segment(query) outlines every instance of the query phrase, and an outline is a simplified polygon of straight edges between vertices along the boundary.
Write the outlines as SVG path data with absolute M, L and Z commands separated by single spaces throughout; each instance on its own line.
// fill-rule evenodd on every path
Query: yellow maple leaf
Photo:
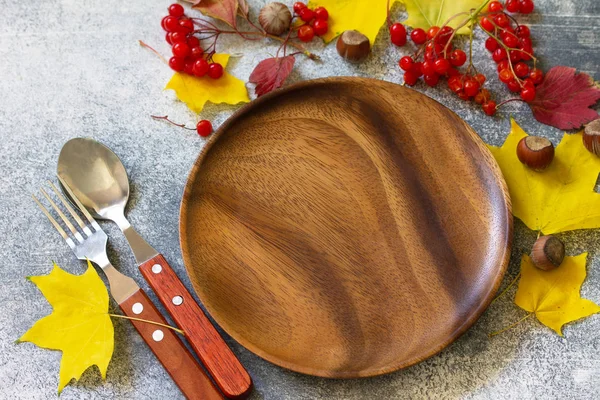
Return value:
M 182 73 L 175 73 L 167 84 L 165 88 L 174 90 L 178 98 L 182 101 L 186 103 L 191 110 L 197 113 L 201 112 L 206 102 L 209 101 L 215 104 L 226 103 L 231 105 L 250 101 L 244 82 L 236 78 L 225 71 L 222 77 L 218 79 L 212 79 L 207 76 L 201 78 Z M 213 57 L 214 62 L 218 62 L 225 68 L 228 62 L 230 56 L 227 54 L 215 54 Z
M 596 228 L 600 227 L 600 194 L 593 191 L 600 171 L 600 159 L 585 149 L 583 145 L 581 132 L 576 134 L 565 134 L 561 142 L 556 148 L 554 160 L 544 172 L 536 172 L 523 165 L 517 158 L 516 149 L 518 142 L 527 135 L 513 119 L 511 119 L 511 131 L 502 147 L 488 146 L 496 159 L 502 171 L 510 192 L 514 215 L 525 223 L 530 229 L 549 234 L 571 230 Z
M 572 257 L 565 257 L 560 267 L 550 271 L 543 271 L 534 266 L 529 256 L 523 255 L 521 262 L 521 277 L 515 299 L 515 303 L 524 310 L 534 314 L 541 323 L 552 329 L 562 337 L 562 325 L 591 315 L 600 312 L 600 306 L 589 300 L 581 298 L 580 293 L 581 286 L 586 276 L 586 265 L 587 253 Z
M 105 380 L 107 368 L 113 353 L 114 345 L 114 328 L 108 312 L 109 299 L 106 287 L 89 261 L 88 268 L 84 274 L 77 276 L 68 273 L 55 264 L 49 275 L 28 277 L 37 286 L 53 308 L 52 314 L 38 320 L 17 342 L 30 342 L 44 348 L 62 351 L 58 390 L 59 394 L 73 378 L 78 380 L 86 369 L 96 364 Z
M 413 28 L 421 28 L 426 30 L 433 26 L 441 26 L 456 14 L 468 12 L 472 9 L 477 9 L 485 0 L 402 0 L 406 7 L 408 18 L 403 23 Z M 447 24 L 452 27 L 455 28 L 469 16 L 465 15 L 454 18 Z M 459 34 L 465 34 L 469 33 L 469 29 L 465 26 L 458 31 Z

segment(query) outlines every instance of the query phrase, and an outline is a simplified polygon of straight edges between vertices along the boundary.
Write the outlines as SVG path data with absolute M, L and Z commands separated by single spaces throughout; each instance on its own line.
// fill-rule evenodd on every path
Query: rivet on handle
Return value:
M 172 298 L 172 303 L 177 306 L 181 305 L 183 303 L 183 299 L 182 296 L 177 295 Z
M 141 314 L 142 313 L 144 308 L 142 304 L 138 302 L 137 302 L 132 305 L 132 312 L 137 315 Z
M 154 264 L 152 267 L 152 272 L 155 274 L 159 274 L 162 270 L 162 266 L 159 264 Z
M 152 334 L 152 337 L 154 341 L 159 342 L 164 339 L 164 334 L 162 330 L 158 329 L 159 330 L 155 330 Z

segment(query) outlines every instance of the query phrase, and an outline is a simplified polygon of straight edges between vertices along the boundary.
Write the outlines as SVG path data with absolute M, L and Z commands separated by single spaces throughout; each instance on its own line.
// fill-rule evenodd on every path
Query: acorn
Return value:
M 292 18 L 291 12 L 285 4 L 278 2 L 274 2 L 266 5 L 260 11 L 258 19 L 260 24 L 265 31 L 269 34 L 278 36 L 289 30 Z
M 535 267 L 546 271 L 555 269 L 562 263 L 565 255 L 564 243 L 554 236 L 549 235 L 547 236 L 542 236 L 538 238 L 533 247 L 531 254 L 531 259 Z
M 336 43 L 336 48 L 340 56 L 349 61 L 356 62 L 363 60 L 370 54 L 370 43 L 368 38 L 363 34 L 355 30 L 347 30 L 340 35 Z
M 584 130 L 583 137 L 583 142 L 586 149 L 597 156 L 600 156 L 600 119 L 596 119 L 586 125 Z
M 528 167 L 536 171 L 541 171 L 547 168 L 553 160 L 555 151 L 552 143 L 546 138 L 535 136 L 528 136 L 522 139 L 521 139 L 517 146 L 517 155 L 519 160 Z

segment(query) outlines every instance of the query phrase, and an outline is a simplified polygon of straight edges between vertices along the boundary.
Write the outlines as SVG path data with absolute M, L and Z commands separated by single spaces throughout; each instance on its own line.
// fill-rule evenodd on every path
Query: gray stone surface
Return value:
M 178 243 L 178 206 L 188 171 L 205 142 L 194 133 L 151 120 L 149 114 L 168 114 L 175 120 L 193 124 L 197 117 L 162 89 L 172 73 L 157 58 L 136 43 L 142 38 L 165 54 L 168 50 L 159 24 L 169 2 L 66 0 L 49 0 L 34 2 L 0 0 L 0 154 L 0 237 L 2 242 L 0 276 L 0 399 L 55 399 L 61 353 L 40 349 L 31 344 L 12 344 L 37 320 L 52 311 L 37 289 L 23 277 L 49 273 L 52 259 L 74 273 L 82 273 L 84 264 L 76 260 L 28 196 L 53 175 L 59 150 L 65 141 L 76 136 L 92 136 L 113 148 L 122 157 L 133 183 L 133 194 L 127 214 L 140 233 L 164 253 L 188 286 Z M 228 338 L 228 342 L 248 368 L 257 386 L 252 399 L 377 399 L 440 398 L 494 399 L 599 398 L 600 386 L 600 315 L 566 326 L 564 339 L 532 319 L 490 341 L 486 335 L 519 319 L 524 313 L 511 303 L 512 289 L 508 296 L 494 304 L 468 332 L 440 354 L 412 368 L 376 378 L 357 380 L 328 380 L 292 373 L 262 360 Z M 571 65 L 599 79 L 600 3 L 596 0 L 536 0 L 536 13 L 519 19 L 530 25 L 542 66 Z M 106 382 L 102 382 L 96 369 L 86 372 L 80 381 L 65 388 L 62 399 L 174 399 L 182 397 L 158 362 L 126 321 L 115 320 L 117 343 Z M 319 64 L 299 57 L 290 82 L 332 75 L 357 75 L 402 82 L 396 61 L 411 48 L 398 49 L 389 45 L 384 31 L 375 45 L 372 57 L 361 65 L 347 65 L 338 58 L 334 48 L 316 42 L 309 47 L 324 58 Z M 415 88 L 447 105 L 469 122 L 488 143 L 500 145 L 509 131 L 508 114 L 512 114 L 529 133 L 548 135 L 556 144 L 563 133 L 534 121 L 527 106 L 516 103 L 495 118 L 486 117 L 478 108 L 451 95 L 443 85 L 433 90 L 420 84 Z M 569 254 L 591 251 L 583 295 L 600 303 L 600 231 L 563 234 Z M 220 49 L 245 55 L 231 60 L 229 71 L 246 81 L 253 65 L 276 50 L 276 46 L 262 42 L 245 42 L 234 36 L 221 41 Z M 136 277 L 146 290 L 125 242 L 114 226 L 103 224 L 110 236 L 110 256 L 121 270 Z M 504 286 L 517 274 L 519 255 L 531 248 L 535 235 L 517 221 L 513 256 Z M 494 67 L 479 36 L 475 45 L 476 65 L 490 77 L 490 88 L 507 98 L 494 73 Z M 209 105 L 202 114 L 217 126 L 238 107 Z M 250 1 L 254 14 L 265 1 Z M 404 12 L 402 5 L 393 11 L 400 18 Z

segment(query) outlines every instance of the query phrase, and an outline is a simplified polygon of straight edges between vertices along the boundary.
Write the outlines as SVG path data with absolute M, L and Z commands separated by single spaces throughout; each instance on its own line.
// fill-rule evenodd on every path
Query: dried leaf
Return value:
M 536 89 L 536 98 L 529 104 L 536 119 L 545 124 L 561 129 L 577 129 L 586 123 L 598 118 L 598 112 L 590 108 L 600 99 L 600 90 L 591 77 L 584 73 L 576 74 L 576 69 L 562 66 L 555 66 L 548 71 L 542 83 Z
M 204 0 L 182 0 L 193 5 L 194 6 L 198 4 L 202 1 Z
M 600 306 L 589 300 L 580 298 L 580 290 L 586 276 L 586 265 L 587 253 L 572 257 L 566 257 L 559 268 L 549 271 L 543 271 L 534 266 L 529 256 L 523 255 L 521 262 L 521 277 L 515 299 L 515 304 L 527 311 L 535 314 L 536 318 L 543 324 L 552 329 L 558 334 L 562 336 L 562 325 L 591 315 L 600 312 Z
M 225 71 L 223 75 L 220 79 L 212 79 L 207 76 L 200 78 L 182 73 L 175 73 L 164 89 L 173 89 L 178 97 L 181 101 L 186 103 L 191 110 L 197 113 L 201 112 L 206 102 L 209 101 L 215 104 L 225 103 L 233 105 L 243 102 L 249 102 L 248 94 L 244 82 L 234 77 Z M 229 55 L 225 54 L 214 54 L 213 60 L 221 64 L 225 68 L 229 59 Z
M 28 278 L 37 286 L 53 308 L 52 313 L 36 322 L 19 340 L 19 342 L 30 342 L 44 348 L 62 351 L 58 393 L 73 379 L 78 380 L 87 368 L 96 364 L 105 380 L 108 365 L 113 353 L 114 343 L 114 328 L 108 312 L 109 299 L 106 287 L 89 261 L 88 268 L 84 274 L 77 276 L 68 273 L 55 264 L 50 274 L 43 276 L 35 276 Z
M 239 13 L 243 16 L 248 16 L 249 12 L 249 8 L 248 4 L 246 0 L 238 0 L 238 9 Z
M 531 229 L 548 234 L 579 229 L 590 229 L 600 227 L 600 194 L 593 191 L 600 171 L 600 159 L 584 148 L 581 133 L 564 135 L 561 143 L 557 146 L 554 160 L 544 172 L 536 172 L 523 165 L 517 158 L 516 149 L 518 142 L 527 135 L 512 118 L 511 120 L 511 131 L 502 147 L 489 146 L 501 169 L 508 186 L 513 206 L 513 214 L 520 219 Z
M 261 96 L 282 86 L 288 76 L 292 70 L 295 62 L 295 56 L 286 56 L 284 57 L 277 57 L 264 59 L 257 65 L 249 77 L 249 81 L 256 84 L 255 92 L 257 96 Z
M 236 19 L 238 12 L 238 0 L 201 0 L 200 2 L 195 4 L 193 8 L 197 9 L 205 15 L 214 18 L 218 19 L 226 23 L 232 27 L 236 27 Z
M 427 30 L 432 26 L 441 26 L 450 18 L 456 14 L 463 12 L 468 12 L 472 9 L 478 8 L 482 2 L 481 0 L 454 0 L 450 1 L 446 0 L 400 0 L 405 4 L 408 18 L 402 23 L 413 28 L 420 28 Z M 464 21 L 468 16 L 464 15 L 453 19 L 449 24 L 449 26 L 456 28 L 458 24 Z M 469 34 L 469 28 L 463 27 L 456 33 L 461 34 Z

